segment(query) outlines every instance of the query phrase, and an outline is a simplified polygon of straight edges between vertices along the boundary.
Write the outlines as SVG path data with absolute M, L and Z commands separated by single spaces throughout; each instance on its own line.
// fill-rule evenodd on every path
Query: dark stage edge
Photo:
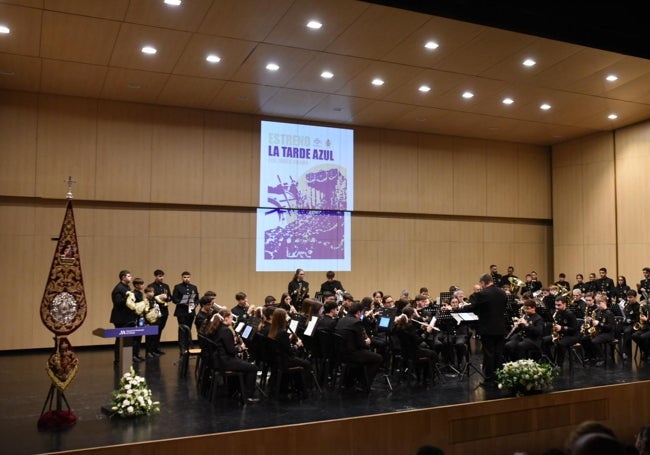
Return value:
M 131 419 L 109 418 L 101 409 L 109 403 L 118 378 L 113 367 L 113 348 L 107 346 L 78 349 L 79 372 L 64 394 L 78 419 L 72 428 L 59 431 L 37 429 L 37 423 L 50 386 L 45 367 L 50 352 L 45 350 L 0 352 L 0 389 L 3 397 L 0 403 L 0 426 L 3 436 L 2 453 L 14 455 L 46 453 L 233 431 L 329 420 L 490 400 L 511 396 L 506 392 L 477 386 L 482 378 L 475 373 L 459 382 L 458 377 L 446 376 L 446 383 L 438 382 L 428 388 L 404 383 L 398 384 L 397 378 L 390 378 L 394 389 L 390 392 L 381 375 L 377 376 L 371 395 L 345 393 L 324 388 L 321 397 L 316 392 L 303 401 L 285 401 L 265 400 L 256 404 L 241 406 L 236 400 L 224 399 L 215 406 L 197 393 L 193 369 L 195 360 L 191 360 L 188 377 L 180 379 L 177 366 L 178 350 L 175 344 L 165 344 L 166 355 L 134 365 L 136 372 L 146 378 L 155 399 L 161 402 L 161 412 L 154 416 Z M 573 375 L 569 375 L 568 366 L 554 384 L 557 391 L 623 383 L 650 379 L 650 366 L 629 360 L 605 367 L 589 367 L 575 366 Z M 479 367 L 481 358 L 473 354 L 472 363 Z

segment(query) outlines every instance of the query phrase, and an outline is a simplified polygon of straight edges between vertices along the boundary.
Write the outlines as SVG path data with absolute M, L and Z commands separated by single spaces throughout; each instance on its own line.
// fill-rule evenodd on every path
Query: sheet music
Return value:
M 475 313 L 467 312 L 461 312 L 460 314 L 462 319 L 465 321 L 476 321 L 479 319 L 477 315 Z
M 292 332 L 295 333 L 298 327 L 299 321 L 294 319 L 292 319 L 289 324 L 289 327 Z
M 237 333 L 241 333 L 242 329 L 244 328 L 245 324 L 244 322 L 240 322 L 237 326 L 235 330 Z
M 312 316 L 310 321 L 307 326 L 304 333 L 305 336 L 311 336 L 318 320 L 318 316 Z

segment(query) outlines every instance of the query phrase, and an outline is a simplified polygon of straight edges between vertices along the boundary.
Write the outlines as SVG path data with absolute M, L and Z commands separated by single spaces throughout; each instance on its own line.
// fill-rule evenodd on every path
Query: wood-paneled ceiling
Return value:
M 650 60 L 427 14 L 350 0 L 183 0 L 180 6 L 168 6 L 161 0 L 0 0 L 0 24 L 11 28 L 11 34 L 0 34 L 0 89 L 17 90 L 244 113 L 316 123 L 323 122 L 490 139 L 544 145 L 550 145 L 600 131 L 608 131 L 650 118 Z M 144 55 L 140 49 L 147 44 L 158 48 L 155 55 Z M 314 18 L 324 25 L 318 30 L 308 29 L 305 24 Z M 426 41 L 435 40 L 440 46 L 433 51 L 423 48 Z M 526 57 L 536 59 L 536 65 L 529 68 L 521 64 Z M 220 56 L 219 64 L 205 61 L 208 53 Z M 280 69 L 272 73 L 264 67 L 273 61 Z M 466 89 L 475 93 L 470 100 L 460 97 Z M 604 80 L 609 73 L 619 76 L 615 83 Z M 370 84 L 378 76 L 385 81 L 380 87 Z M 333 73 L 331 80 L 320 77 L 325 69 Z M 513 105 L 503 105 L 505 96 L 514 99 Z M 546 112 L 540 109 L 542 102 L 552 105 Z M 425 93 L 418 90 L 424 84 L 431 88 Z M 607 118 L 612 112 L 619 116 L 615 121 Z

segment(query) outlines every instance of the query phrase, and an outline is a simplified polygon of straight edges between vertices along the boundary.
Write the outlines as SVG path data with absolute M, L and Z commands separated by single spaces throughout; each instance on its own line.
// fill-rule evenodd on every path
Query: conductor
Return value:
M 477 331 L 481 339 L 483 355 L 483 367 L 485 379 L 481 385 L 494 385 L 496 380 L 496 370 L 502 366 L 504 359 L 504 352 L 506 329 L 504 317 L 506 309 L 507 299 L 505 291 L 494 285 L 491 274 L 483 274 L 479 280 L 481 288 L 471 304 L 462 307 L 457 311 L 464 312 L 475 312 L 478 316 Z

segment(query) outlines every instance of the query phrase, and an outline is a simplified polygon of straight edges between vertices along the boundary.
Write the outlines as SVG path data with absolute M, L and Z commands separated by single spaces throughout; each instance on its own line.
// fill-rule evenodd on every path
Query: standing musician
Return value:
M 288 293 L 291 297 L 291 304 L 296 310 L 300 311 L 300 308 L 304 299 L 309 297 L 309 283 L 304 280 L 305 273 L 303 269 L 298 268 L 295 273 L 293 279 L 289 282 L 288 287 Z
M 643 296 L 643 300 L 647 300 L 647 298 L 650 293 L 650 267 L 643 267 L 642 271 L 644 278 L 636 285 L 638 293 Z
M 625 360 L 631 357 L 632 337 L 635 330 L 635 326 L 638 328 L 640 312 L 640 305 L 637 299 L 637 293 L 633 290 L 628 290 L 626 295 L 627 299 L 623 311 L 623 335 L 622 358 Z
M 536 303 L 531 300 L 525 300 L 522 306 L 524 313 L 523 317 L 514 322 L 513 331 L 505 345 L 505 349 L 506 357 L 513 361 L 526 358 L 529 351 L 533 350 L 537 350 L 541 351 L 542 338 L 544 326 L 544 322 L 541 316 L 536 313 Z
M 615 288 L 615 284 L 613 280 L 607 276 L 607 268 L 603 267 L 599 269 L 599 274 L 600 278 L 597 281 L 597 286 L 596 290 L 607 293 L 608 296 L 611 296 Z
M 567 306 L 568 298 L 566 295 L 561 295 L 556 298 L 555 305 L 555 311 L 552 317 L 553 321 L 552 334 L 543 337 L 543 345 L 545 354 L 552 359 L 551 350 L 553 347 L 555 351 L 554 355 L 555 362 L 558 367 L 562 368 L 568 349 L 579 341 L 580 337 L 580 328 L 576 316 L 573 311 L 569 310 Z
M 195 307 L 197 306 L 199 298 L 199 292 L 197 286 L 191 283 L 191 273 L 185 270 L 182 274 L 182 282 L 174 286 L 172 297 L 173 302 L 176 304 L 174 315 L 177 319 L 179 325 L 187 325 L 191 329 L 195 314 Z
M 497 286 L 501 286 L 502 276 L 502 275 L 498 273 L 497 265 L 493 264 L 491 265 L 490 266 L 490 274 L 492 278 L 493 283 Z
M 245 347 L 244 342 L 237 346 L 234 332 L 232 329 L 232 314 L 229 310 L 224 308 L 214 315 L 206 332 L 206 336 L 214 341 L 215 345 L 215 351 L 213 354 L 213 360 L 219 368 L 234 371 L 238 371 L 244 373 L 244 392 L 246 402 L 251 403 L 259 401 L 254 395 L 257 375 L 257 367 L 253 364 L 240 358 L 239 355 Z
M 158 335 L 152 335 L 152 346 L 155 354 L 160 355 L 166 354 L 160 349 L 160 342 L 163 330 L 165 328 L 169 313 L 168 303 L 172 301 L 172 293 L 168 284 L 163 282 L 165 273 L 161 269 L 157 269 L 153 272 L 154 276 L 154 281 L 148 285 L 154 289 L 154 298 L 158 304 L 161 314 L 157 324 L 158 326 Z
M 525 277 L 525 281 L 524 285 L 521 289 L 521 294 L 522 296 L 527 293 L 533 294 L 534 291 L 535 293 L 536 287 L 531 274 L 526 274 Z
M 611 295 L 616 303 L 621 302 L 625 303 L 627 298 L 627 292 L 631 289 L 626 280 L 625 276 L 617 276 L 617 283 Z
M 332 293 L 334 295 L 339 295 L 345 291 L 342 284 L 339 280 L 335 280 L 335 271 L 328 271 L 326 274 L 326 281 L 321 284 L 320 290 L 321 294 L 328 292 Z
M 582 274 L 577 274 L 576 277 L 576 284 L 573 285 L 573 290 L 578 289 L 583 293 L 583 294 L 587 292 L 587 285 L 584 281 L 584 278 Z
M 587 334 L 583 333 L 580 342 L 584 349 L 588 361 L 595 362 L 596 366 L 600 366 L 604 364 L 604 352 L 603 345 L 615 339 L 615 327 L 616 329 L 614 314 L 607 307 L 608 299 L 606 295 L 602 294 L 597 296 L 596 301 L 597 309 L 589 316 L 585 318 L 585 322 L 591 325 L 592 330 L 587 330 Z

